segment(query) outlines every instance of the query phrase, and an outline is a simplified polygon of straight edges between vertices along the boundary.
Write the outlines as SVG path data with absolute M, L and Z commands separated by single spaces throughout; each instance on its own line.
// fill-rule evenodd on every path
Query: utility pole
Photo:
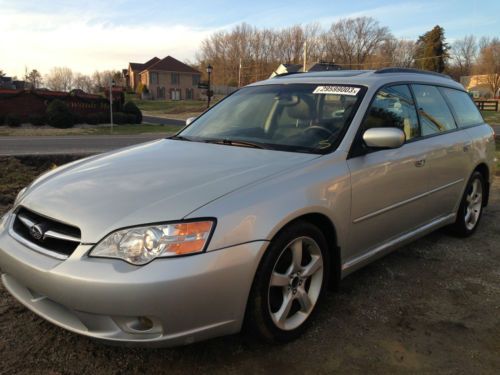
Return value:
M 212 94 L 211 89 L 211 75 L 213 68 L 210 64 L 209 64 L 206 69 L 208 76 L 208 80 L 207 101 L 207 108 L 211 107 L 210 106 L 210 102 Z
M 305 41 L 304 44 L 303 60 L 304 62 L 303 68 L 303 72 L 307 72 L 307 41 Z
M 242 87 L 241 86 L 241 73 L 242 65 L 242 61 L 241 56 L 239 60 L 239 64 L 238 81 L 238 88 Z
M 113 100 L 112 89 L 115 83 L 113 79 L 111 77 L 110 79 L 110 89 L 109 93 L 110 101 L 110 116 L 111 132 L 113 132 Z

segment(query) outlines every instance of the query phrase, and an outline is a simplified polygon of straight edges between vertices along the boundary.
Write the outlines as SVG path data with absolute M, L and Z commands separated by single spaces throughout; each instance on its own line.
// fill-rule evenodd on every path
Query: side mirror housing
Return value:
M 366 130 L 363 134 L 363 139 L 367 146 L 375 148 L 396 148 L 400 147 L 404 144 L 405 140 L 405 133 L 399 128 L 388 127 L 386 128 L 373 128 Z
M 197 117 L 189 117 L 191 118 L 187 118 L 186 121 L 186 126 L 191 124 L 196 118 Z

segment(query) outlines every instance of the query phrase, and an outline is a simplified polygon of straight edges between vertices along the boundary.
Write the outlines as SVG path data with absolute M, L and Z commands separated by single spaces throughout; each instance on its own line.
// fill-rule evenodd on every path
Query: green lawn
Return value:
M 112 133 L 110 127 L 105 125 L 101 126 L 84 128 L 57 129 L 48 127 L 30 128 L 23 127 L 19 128 L 12 128 L 5 126 L 0 128 L 0 136 L 56 136 L 79 135 L 129 135 L 155 133 L 163 133 L 168 134 L 177 132 L 183 126 L 166 125 L 140 124 L 142 125 L 114 125 Z
M 206 102 L 203 101 L 191 100 L 174 101 L 170 100 L 141 100 L 137 98 L 130 98 L 142 111 L 152 112 L 156 112 L 164 114 L 175 114 L 189 112 L 200 112 L 206 109 Z
M 483 117 L 488 124 L 493 125 L 500 125 L 500 112 L 486 111 L 481 111 Z

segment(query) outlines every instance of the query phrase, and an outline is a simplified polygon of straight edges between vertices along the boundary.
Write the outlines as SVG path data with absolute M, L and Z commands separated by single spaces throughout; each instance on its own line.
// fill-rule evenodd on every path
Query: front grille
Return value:
M 12 231 L 29 246 L 34 249 L 44 251 L 50 254 L 54 254 L 59 258 L 66 258 L 71 255 L 80 243 L 81 239 L 81 231 L 76 227 L 68 225 L 40 215 L 22 207 L 16 212 L 12 227 Z

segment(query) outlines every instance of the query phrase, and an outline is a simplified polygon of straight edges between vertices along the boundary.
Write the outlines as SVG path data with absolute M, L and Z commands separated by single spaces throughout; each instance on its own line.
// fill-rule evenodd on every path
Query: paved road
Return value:
M 0 156 L 15 155 L 27 155 L 76 154 L 86 154 L 99 153 L 156 139 L 164 138 L 167 134 L 158 133 L 153 134 L 131 135 L 79 136 L 44 136 L 28 137 L 24 136 L 18 137 L 11 136 L 7 137 L 0 137 Z
M 169 119 L 159 117 L 147 116 L 143 116 L 143 122 L 146 123 L 152 124 L 173 125 L 183 125 L 185 124 L 185 120 Z

